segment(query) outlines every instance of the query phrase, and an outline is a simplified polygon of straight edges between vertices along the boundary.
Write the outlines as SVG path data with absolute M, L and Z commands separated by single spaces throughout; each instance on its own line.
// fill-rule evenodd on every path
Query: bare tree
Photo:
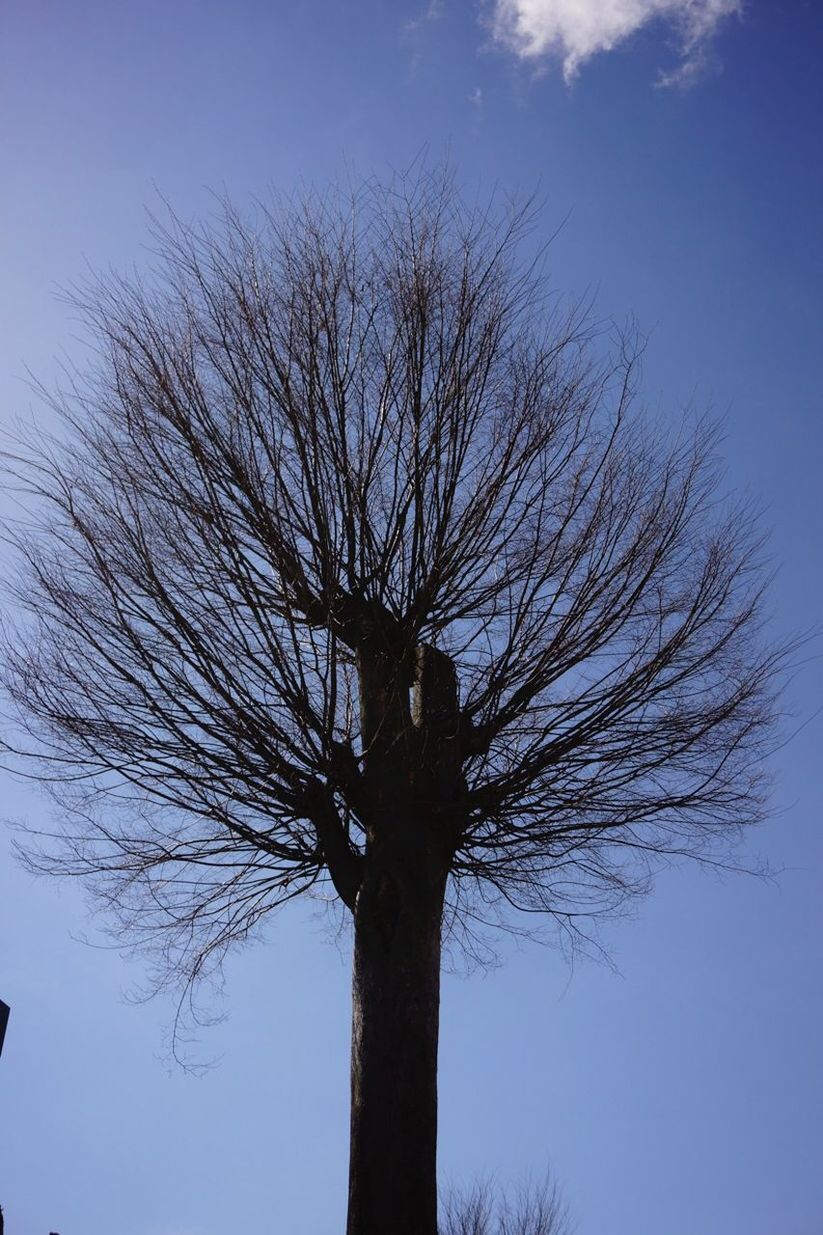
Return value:
M 747 507 L 722 500 L 710 431 L 651 429 L 631 408 L 637 360 L 624 344 L 603 362 L 587 322 L 554 306 L 537 272 L 519 259 L 529 212 L 467 209 L 441 174 L 270 209 L 251 227 L 230 208 L 215 228 L 169 223 L 157 229 L 158 265 L 145 280 L 97 280 L 74 297 L 98 343 L 94 363 L 49 397 L 66 430 L 8 451 L 8 469 L 31 500 L 10 533 L 19 551 L 18 614 L 5 642 L 5 684 L 66 823 L 28 858 L 32 867 L 85 878 L 135 947 L 160 944 L 170 972 L 194 981 L 279 904 L 313 890 L 331 890 L 351 915 L 355 940 L 349 1235 L 435 1235 L 436 1058 L 442 933 L 470 935 L 496 908 L 539 911 L 569 929 L 644 887 L 655 859 L 683 853 L 710 859 L 764 810 L 763 755 L 769 741 L 781 655 L 760 641 L 764 574 L 758 534 Z
M 504 1193 L 495 1198 L 494 1189 L 488 1181 L 479 1182 L 466 1191 L 453 1190 L 447 1193 L 442 1205 L 438 1235 L 573 1235 L 573 1229 L 559 1189 L 548 1173 L 540 1183 L 528 1182 L 511 1198 Z

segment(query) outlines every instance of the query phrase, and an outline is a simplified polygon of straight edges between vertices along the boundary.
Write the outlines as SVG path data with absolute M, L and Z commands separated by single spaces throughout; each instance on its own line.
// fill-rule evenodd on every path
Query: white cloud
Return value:
M 665 20 L 677 27 L 683 58 L 676 71 L 660 76 L 661 85 L 682 84 L 692 79 L 704 63 L 708 44 L 724 20 L 741 12 L 743 0 L 494 0 L 492 27 L 495 39 L 524 59 L 537 60 L 554 56 L 562 61 L 564 77 L 571 82 L 583 63 L 596 54 L 610 50 L 652 21 Z

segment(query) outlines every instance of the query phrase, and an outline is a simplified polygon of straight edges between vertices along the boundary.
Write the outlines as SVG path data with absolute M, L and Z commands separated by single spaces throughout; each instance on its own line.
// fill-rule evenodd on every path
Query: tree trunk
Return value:
M 371 855 L 358 896 L 354 916 L 353 1010 L 349 1200 L 347 1235 L 437 1235 L 436 1141 L 437 1133 L 437 1060 L 439 1017 L 440 939 L 446 869 L 439 870 L 423 853 L 406 854 L 391 861 Z

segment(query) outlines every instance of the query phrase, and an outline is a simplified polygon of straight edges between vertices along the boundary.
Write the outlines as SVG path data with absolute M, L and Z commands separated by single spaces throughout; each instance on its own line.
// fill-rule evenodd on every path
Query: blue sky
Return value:
M 823 427 L 819 357 L 823 271 L 821 134 L 823 11 L 815 3 L 717 0 L 514 0 L 510 3 L 291 3 L 142 0 L 132 5 L 6 0 L 0 15 L 0 413 L 6 421 L 30 408 L 26 366 L 48 381 L 61 353 L 76 353 L 76 327 L 54 291 L 92 268 L 145 263 L 145 212 L 161 191 L 185 217 L 209 212 L 215 188 L 243 203 L 270 188 L 404 166 L 425 148 L 435 160 L 447 150 L 466 189 L 540 190 L 546 235 L 562 224 L 548 261 L 559 290 L 594 293 L 601 315 L 633 315 L 652 336 L 645 363 L 644 397 L 652 409 L 677 409 L 690 399 L 724 416 L 730 478 L 761 497 L 780 569 L 774 592 L 774 630 L 802 630 L 822 619 Z M 558 951 L 505 945 L 499 970 L 445 980 L 441 1056 L 441 1174 L 458 1182 L 488 1171 L 505 1183 L 552 1164 L 583 1235 L 819 1235 L 823 1222 L 823 986 L 823 842 L 820 825 L 823 674 L 819 657 L 804 664 L 789 693 L 800 732 L 776 757 L 775 817 L 750 838 L 741 858 L 765 857 L 784 872 L 772 883 L 669 870 L 632 919 L 606 929 L 614 968 L 581 961 L 572 972 Z M 262 943 L 229 961 L 223 1022 L 203 1034 L 199 1055 L 221 1061 L 198 1080 L 163 1062 L 170 1004 L 130 1005 L 122 995 L 140 982 L 140 967 L 77 940 L 100 941 L 76 888 L 32 881 L 13 864 L 6 837 L 0 840 L 0 994 L 13 1008 L 0 1074 L 0 1194 L 10 1235 L 213 1235 L 228 1230 L 341 1231 L 345 1206 L 349 1007 L 347 942 L 334 947 L 310 906 L 279 915 Z M 4 774 L 2 814 L 40 821 L 48 810 L 40 796 Z

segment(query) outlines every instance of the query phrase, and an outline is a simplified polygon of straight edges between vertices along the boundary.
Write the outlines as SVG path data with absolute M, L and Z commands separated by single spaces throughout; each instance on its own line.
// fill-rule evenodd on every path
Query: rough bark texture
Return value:
M 355 914 L 350 1155 L 348 1235 L 436 1235 L 437 1062 L 439 1010 L 440 932 L 445 878 L 434 878 L 399 860 L 401 869 L 393 862 L 376 862 L 360 889 Z
M 446 880 L 453 849 L 456 799 L 457 686 L 452 662 L 432 647 L 417 647 L 410 673 L 403 672 L 402 661 L 373 650 L 360 658 L 361 714 L 366 747 L 368 841 L 354 911 L 352 1086 L 348 1235 L 436 1235 L 437 1211 L 436 1159 L 440 946 Z

